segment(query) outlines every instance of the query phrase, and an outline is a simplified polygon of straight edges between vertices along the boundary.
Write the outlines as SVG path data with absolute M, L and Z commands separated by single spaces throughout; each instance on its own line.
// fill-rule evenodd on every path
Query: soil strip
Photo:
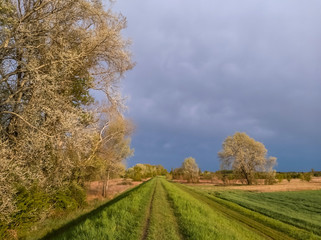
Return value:
M 170 208 L 170 211 L 172 215 L 175 219 L 176 225 L 175 227 L 177 230 L 178 237 L 182 240 L 184 239 L 181 229 L 181 227 L 179 227 L 179 224 L 177 216 L 176 217 L 175 212 L 173 202 L 170 198 L 168 193 L 166 189 L 163 184 L 162 182 L 162 187 L 166 193 L 166 199 Z
M 158 183 L 158 181 L 157 181 L 155 186 L 154 187 L 154 188 L 151 200 L 149 204 L 149 206 L 148 210 L 147 217 L 144 228 L 143 233 L 142 240 L 146 240 L 148 235 L 148 230 L 150 225 L 151 215 L 153 207 L 153 204 L 152 204 L 154 200 L 156 189 L 156 187 Z

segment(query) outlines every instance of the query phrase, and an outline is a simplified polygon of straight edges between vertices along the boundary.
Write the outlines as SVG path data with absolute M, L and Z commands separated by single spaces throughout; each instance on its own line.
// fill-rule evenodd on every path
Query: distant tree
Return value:
M 229 170 L 219 170 L 221 171 L 217 171 L 214 173 L 214 177 L 217 179 L 222 181 L 224 185 L 227 184 L 229 184 L 231 180 L 233 180 L 235 178 L 233 174 L 233 171 Z
M 175 179 L 180 179 L 180 180 L 184 178 L 184 173 L 182 168 L 174 168 L 176 169 L 172 170 L 172 178 Z
M 206 171 L 202 172 L 202 174 L 200 175 L 202 179 L 211 180 L 212 180 L 213 174 L 212 172 L 204 170 Z
M 312 167 L 311 171 L 311 175 L 314 176 L 315 172 L 315 171 Z
M 162 165 L 156 165 L 156 175 L 160 175 L 165 176 L 169 173 L 168 172 Z
M 125 177 L 127 177 L 132 179 L 135 181 L 140 181 L 143 179 L 149 178 L 157 176 L 166 176 L 168 173 L 166 169 L 161 165 L 157 165 L 143 164 L 139 163 L 134 166 L 135 167 L 129 168 L 126 171 Z
M 292 178 L 291 175 L 292 174 L 287 173 L 286 176 L 287 181 L 290 182 Z
M 309 172 L 305 172 L 307 173 L 302 173 L 300 174 L 300 178 L 303 182 L 304 181 L 310 182 L 312 178 L 311 173 Z
M 303 175 L 305 175 L 305 180 L 308 182 L 310 182 L 312 178 L 312 176 L 310 172 L 307 172 Z
M 197 164 L 196 163 L 195 159 L 191 157 L 189 157 L 185 159 L 181 167 L 184 174 L 184 179 L 188 180 L 188 182 L 197 182 L 199 177 L 199 168 Z
M 263 177 L 265 177 L 265 184 L 273 184 L 277 181 L 275 181 L 276 171 L 272 168 L 276 165 L 277 159 L 276 157 L 270 157 L 266 159 L 265 168 L 265 172 L 263 173 Z
M 277 178 L 279 183 L 281 183 L 284 178 L 283 174 L 281 173 L 280 173 L 276 175 Z
M 314 171 L 313 174 L 314 177 L 320 177 L 321 175 L 321 171 Z
M 276 158 L 270 159 L 272 158 L 267 159 L 266 157 L 267 151 L 264 145 L 250 137 L 245 133 L 241 133 L 237 132 L 232 136 L 227 137 L 223 143 L 223 149 L 218 153 L 221 163 L 221 169 L 232 169 L 234 173 L 245 179 L 246 183 L 250 185 L 254 183 L 256 173 L 259 171 L 272 172 L 272 167 L 273 161 L 271 160 L 276 160 Z

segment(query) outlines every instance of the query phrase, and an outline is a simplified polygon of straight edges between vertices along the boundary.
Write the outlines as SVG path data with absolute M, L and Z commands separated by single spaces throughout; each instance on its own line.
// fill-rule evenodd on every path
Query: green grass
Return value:
M 227 200 L 215 197 L 213 193 L 218 194 L 215 192 L 210 192 L 209 195 L 207 191 L 201 190 L 197 187 L 191 187 L 181 186 L 188 189 L 196 194 L 202 195 L 213 203 L 209 205 L 218 204 L 222 207 L 218 208 L 229 216 L 257 229 L 268 236 L 274 239 L 285 239 L 289 238 L 300 239 L 321 239 L 321 237 L 314 234 L 310 231 L 305 230 L 283 222 L 273 218 L 267 216 L 260 213 L 241 206 L 237 204 Z
M 147 240 L 153 240 L 157 239 L 160 240 L 169 240 L 167 239 L 176 240 L 182 239 L 179 231 L 179 227 L 175 217 L 166 192 L 161 182 L 160 178 L 157 178 L 156 188 L 155 189 L 155 193 L 151 208 L 151 213 L 149 226 L 148 231 Z
M 91 212 L 70 222 L 63 227 L 54 231 L 42 239 L 64 240 L 75 239 L 124 239 L 128 240 L 135 239 L 149 240 L 182 239 L 235 239 L 239 240 L 248 239 L 280 239 L 284 240 L 299 239 L 321 239 L 316 233 L 320 228 L 320 191 L 316 191 L 281 193 L 255 193 L 240 191 L 217 191 L 217 189 L 202 189 L 196 185 L 191 187 L 180 184 L 174 184 L 161 177 L 157 177 L 133 189 L 122 194 Z M 295 221 L 299 219 L 302 226 L 295 226 L 281 218 Z M 289 215 L 285 216 L 285 211 L 289 211 Z
M 232 191 L 210 192 L 212 195 L 238 204 L 244 207 L 263 214 L 270 217 L 292 225 L 309 231 L 321 236 L 321 190 L 309 191 L 285 192 L 260 193 L 241 191 Z
M 245 239 L 266 239 L 266 238 L 235 220 L 227 218 L 225 215 L 218 211 L 214 211 L 211 207 L 175 185 L 164 180 L 162 182 L 172 202 L 184 239 L 222 239 L 236 239 L 240 240 Z
M 121 195 L 105 206 L 103 206 L 89 214 L 76 221 L 71 223 L 63 228 L 58 230 L 43 238 L 44 239 L 70 240 L 71 239 L 75 240 L 82 239 L 80 240 L 89 239 L 128 239 L 126 240 L 135 239 L 140 239 L 142 235 L 147 211 L 150 203 L 156 181 L 153 179 L 128 192 Z

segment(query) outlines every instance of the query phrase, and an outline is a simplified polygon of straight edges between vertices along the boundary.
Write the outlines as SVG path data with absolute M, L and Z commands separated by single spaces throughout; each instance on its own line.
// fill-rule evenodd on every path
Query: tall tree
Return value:
M 0 0 L 0 7 L 0 191 L 0 210 L 5 209 L 9 211 L 0 211 L 0 220 L 7 221 L 4 215 L 8 216 L 10 211 L 14 211 L 14 191 L 11 184 L 19 183 L 27 187 L 36 184 L 47 192 L 51 192 L 81 176 L 80 171 L 91 165 L 98 148 L 97 137 L 103 128 L 97 121 L 98 113 L 94 108 L 88 106 L 92 101 L 89 90 L 93 89 L 102 91 L 106 96 L 108 107 L 116 111 L 120 111 L 122 107 L 122 99 L 117 87 L 119 80 L 127 70 L 132 68 L 128 46 L 128 42 L 121 37 L 121 30 L 127 25 L 124 16 L 114 14 L 109 10 L 105 11 L 100 0 Z
M 109 123 L 108 127 L 105 132 L 102 133 L 102 137 L 106 139 L 100 144 L 97 156 L 102 163 L 101 171 L 101 175 L 103 179 L 103 188 L 102 195 L 106 198 L 110 178 L 115 176 L 125 171 L 125 165 L 124 160 L 133 154 L 133 149 L 130 148 L 130 136 L 133 129 L 132 124 L 128 120 L 124 119 L 121 115 L 117 114 L 116 116 L 112 117 Z
M 236 132 L 233 136 L 229 136 L 225 139 L 223 143 L 223 147 L 222 151 L 218 153 L 221 163 L 221 169 L 232 169 L 234 173 L 245 179 L 247 184 L 253 184 L 255 177 L 255 173 L 258 171 L 272 171 L 273 166 L 276 162 L 276 158 L 266 158 L 267 151 L 265 147 L 262 143 L 255 140 L 249 137 L 246 133 L 242 133 Z
M 184 178 L 190 182 L 196 182 L 198 181 L 199 173 L 199 168 L 194 158 L 190 157 L 186 158 L 185 158 L 181 168 L 184 174 Z

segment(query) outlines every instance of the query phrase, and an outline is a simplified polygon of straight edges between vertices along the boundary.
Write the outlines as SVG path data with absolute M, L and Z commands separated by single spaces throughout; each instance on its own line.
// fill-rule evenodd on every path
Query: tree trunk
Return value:
M 107 177 L 104 179 L 103 184 L 102 196 L 106 198 L 107 197 L 107 193 L 109 185 L 110 172 L 108 169 L 107 173 Z
M 107 173 L 106 186 L 106 191 L 105 189 L 106 193 L 106 197 L 107 197 L 107 193 L 109 186 L 109 182 L 110 172 L 108 169 Z
M 106 197 L 106 179 L 103 180 L 102 194 L 103 197 Z

